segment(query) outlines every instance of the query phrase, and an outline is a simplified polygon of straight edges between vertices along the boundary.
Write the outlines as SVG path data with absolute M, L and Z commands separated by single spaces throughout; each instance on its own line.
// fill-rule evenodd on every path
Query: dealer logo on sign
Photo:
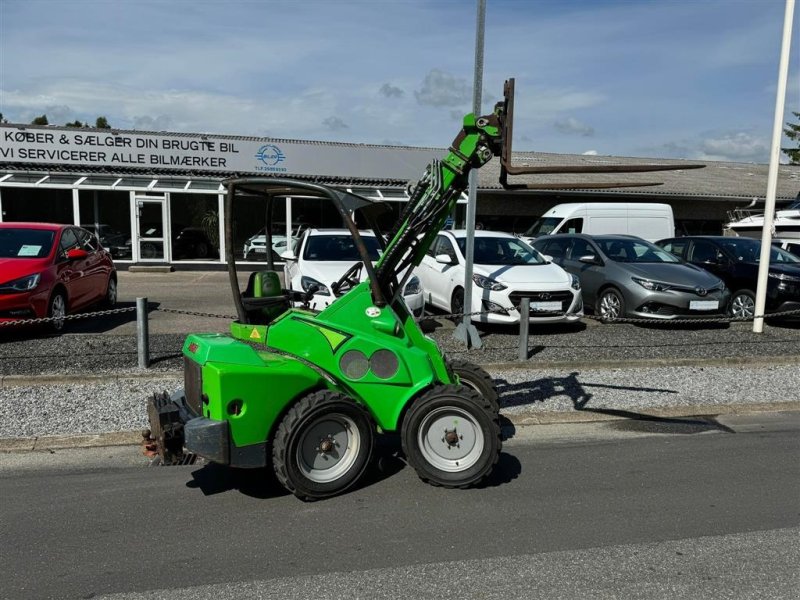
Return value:
M 287 169 L 283 167 L 277 167 L 277 165 L 285 160 L 286 156 L 278 146 L 271 144 L 267 144 L 262 146 L 261 146 L 255 156 L 265 166 L 257 166 L 256 170 L 262 171 L 281 172 L 287 171 Z

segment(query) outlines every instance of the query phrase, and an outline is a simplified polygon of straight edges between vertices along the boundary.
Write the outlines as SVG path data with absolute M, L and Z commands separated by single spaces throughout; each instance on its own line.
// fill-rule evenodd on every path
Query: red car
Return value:
M 0 321 L 50 317 L 62 317 L 96 303 L 104 302 L 109 307 L 117 302 L 117 274 L 109 252 L 102 247 L 96 237 L 87 230 L 71 225 L 39 223 L 0 223 Z M 51 322 L 56 331 L 63 329 L 64 320 Z

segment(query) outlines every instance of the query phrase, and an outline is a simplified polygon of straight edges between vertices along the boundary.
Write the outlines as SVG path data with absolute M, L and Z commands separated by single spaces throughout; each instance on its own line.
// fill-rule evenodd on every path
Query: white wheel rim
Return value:
M 117 294 L 116 282 L 113 278 L 109 280 L 107 297 L 108 303 L 112 305 L 116 304 Z
M 619 299 L 616 295 L 608 293 L 601 298 L 600 311 L 602 317 L 610 319 L 615 319 L 619 317 L 621 308 Z
M 732 301 L 732 313 L 734 317 L 741 318 L 749 318 L 754 316 L 754 301 L 749 295 L 737 295 Z
M 470 468 L 478 462 L 484 449 L 484 437 L 480 425 L 470 413 L 458 407 L 444 406 L 434 410 L 425 416 L 420 425 L 417 438 L 421 455 L 433 467 L 446 472 L 461 472 Z
M 60 329 L 63 325 L 66 314 L 66 308 L 63 296 L 57 295 L 53 300 L 51 312 L 51 317 L 54 319 L 53 323 L 56 328 Z
M 354 465 L 358 457 L 362 442 L 360 432 L 353 419 L 341 413 L 333 413 L 319 417 L 306 428 L 298 443 L 296 459 L 298 467 L 304 476 L 315 483 L 330 483 L 344 476 Z

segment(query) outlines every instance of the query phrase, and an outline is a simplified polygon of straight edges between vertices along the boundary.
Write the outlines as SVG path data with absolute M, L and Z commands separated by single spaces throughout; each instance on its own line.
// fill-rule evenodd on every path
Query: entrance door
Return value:
M 166 203 L 164 197 L 139 197 L 135 199 L 137 210 L 137 237 L 136 242 L 138 250 L 138 259 L 142 262 L 164 262 L 168 259 L 165 241 Z

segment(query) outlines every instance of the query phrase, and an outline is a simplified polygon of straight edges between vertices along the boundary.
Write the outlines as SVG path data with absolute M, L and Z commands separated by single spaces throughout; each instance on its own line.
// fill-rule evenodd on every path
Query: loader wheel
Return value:
M 447 358 L 446 361 L 448 367 L 451 372 L 458 376 L 460 383 L 475 390 L 490 402 L 495 411 L 499 413 L 499 399 L 497 391 L 492 378 L 483 368 L 476 364 L 466 360 L 458 358 Z
M 345 395 L 329 391 L 319 391 L 305 396 L 294 405 L 279 424 L 273 441 L 273 465 L 277 478 L 286 489 L 303 500 L 313 500 L 329 497 L 344 491 L 354 484 L 366 468 L 373 447 L 373 429 L 369 415 L 362 407 Z
M 431 484 L 451 488 L 465 488 L 478 483 L 488 476 L 497 462 L 501 448 L 499 417 L 491 403 L 475 390 L 463 385 L 442 385 L 431 389 L 414 402 L 406 414 L 402 424 L 401 439 L 402 447 L 409 464 L 414 468 L 421 479 Z

